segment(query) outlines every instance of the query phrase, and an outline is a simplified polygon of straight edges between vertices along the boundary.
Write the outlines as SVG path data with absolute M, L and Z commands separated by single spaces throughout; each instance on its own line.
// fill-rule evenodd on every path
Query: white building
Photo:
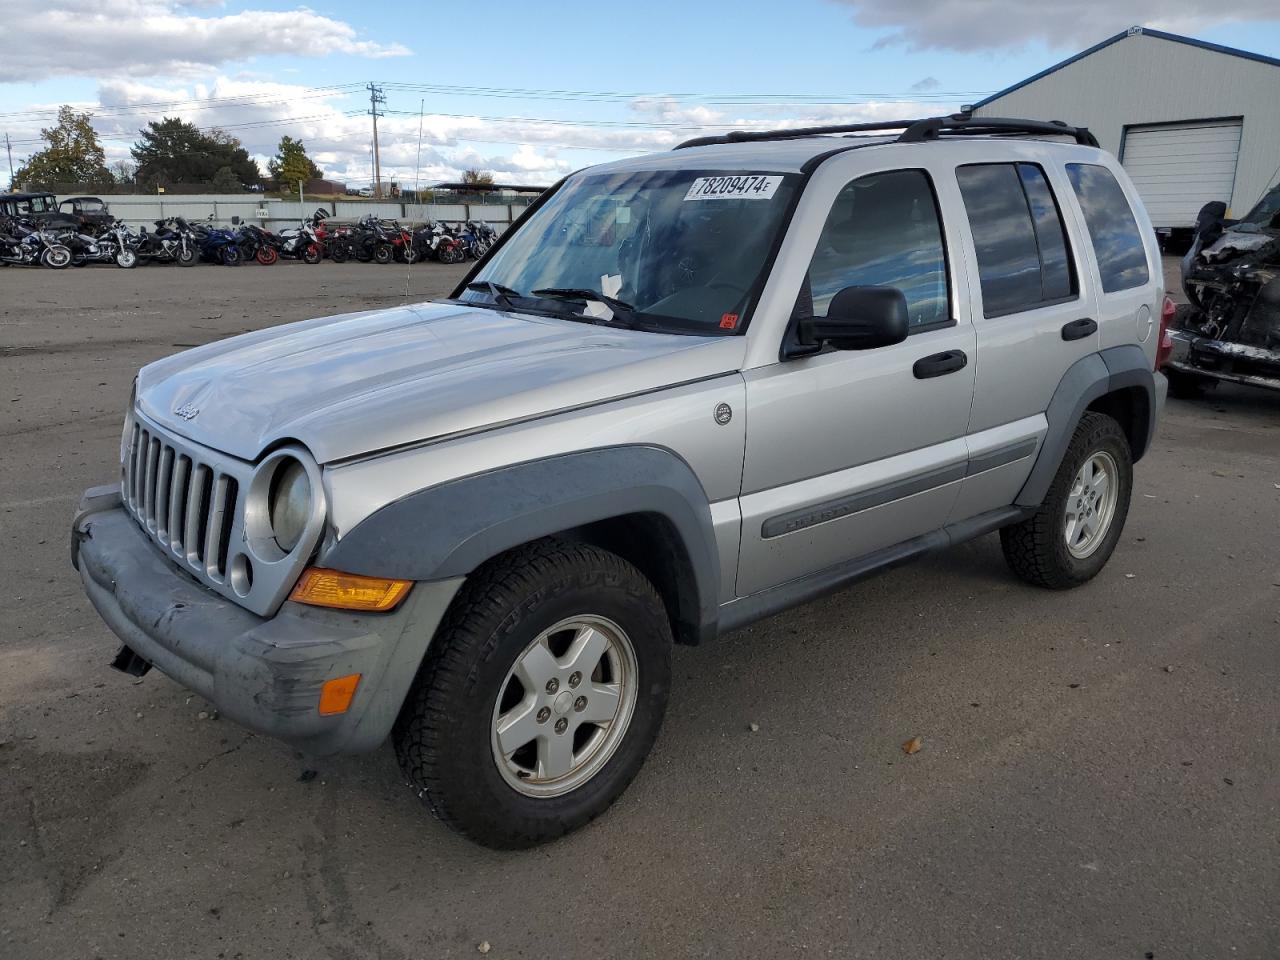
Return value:
M 1135 26 L 974 105 L 974 115 L 1059 120 L 1091 129 L 1103 148 L 1115 153 L 1133 179 L 1157 228 L 1191 227 L 1201 205 L 1212 200 L 1223 200 L 1237 217 L 1247 212 L 1280 174 L 1280 59 Z

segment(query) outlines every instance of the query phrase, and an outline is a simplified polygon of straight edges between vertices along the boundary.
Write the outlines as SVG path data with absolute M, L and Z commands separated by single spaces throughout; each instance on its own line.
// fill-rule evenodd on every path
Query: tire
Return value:
M 420 258 L 419 252 L 413 247 L 406 245 L 403 249 L 402 260 L 407 264 L 417 263 Z
M 335 263 L 343 263 L 347 261 L 349 257 L 349 251 L 346 244 L 339 243 L 330 246 L 329 251 L 331 260 Z
M 199 252 L 192 248 L 188 248 L 178 252 L 175 258 L 178 265 L 182 267 L 191 267 L 196 265 L 199 260 Z
M 1030 583 L 1052 589 L 1065 589 L 1081 585 L 1096 576 L 1110 557 L 1122 533 L 1132 493 L 1132 459 L 1128 442 L 1117 421 L 1103 414 L 1086 411 L 1076 429 L 1042 504 L 1031 517 L 1000 530 L 1003 553 L 1013 572 Z M 1088 493 L 1100 491 L 1087 479 L 1082 490 L 1077 484 L 1089 466 L 1100 465 L 1109 470 L 1108 489 L 1114 488 L 1114 501 L 1109 492 L 1099 495 L 1092 510 Z M 1067 513 L 1068 505 L 1087 511 L 1074 527 Z M 1082 532 L 1088 529 L 1088 518 L 1098 533 L 1081 541 Z M 1075 540 L 1074 548 L 1067 542 Z
M 115 260 L 117 266 L 124 269 L 133 269 L 138 265 L 139 261 L 138 255 L 134 250 L 127 249 L 118 250 Z
M 375 247 L 373 258 L 378 264 L 388 264 L 393 262 L 394 258 L 394 252 L 392 247 L 387 244 L 380 244 Z
M 260 246 L 255 253 L 255 258 L 258 263 L 264 266 L 270 266 L 275 264 L 279 259 L 277 251 L 273 247 L 267 246 Z
M 238 266 L 242 261 L 242 256 L 241 252 L 237 246 L 233 244 L 227 244 L 222 248 L 220 258 L 222 264 L 226 266 Z
M 40 262 L 45 266 L 51 269 L 64 269 L 71 264 L 73 256 L 71 250 L 62 244 L 55 244 L 48 247 L 41 253 Z
M 1168 380 L 1170 394 L 1177 398 L 1191 400 L 1201 398 L 1206 391 L 1216 388 L 1218 381 L 1213 378 L 1200 376 L 1182 371 L 1165 368 L 1163 372 Z
M 396 755 L 411 787 L 438 818 L 478 843 L 500 849 L 524 848 L 555 839 L 591 821 L 605 811 L 635 776 L 654 742 L 665 711 L 670 681 L 671 630 L 664 605 L 652 585 L 635 567 L 613 554 L 585 544 L 545 539 L 501 555 L 468 579 L 441 625 L 392 731 Z M 619 679 L 613 722 L 604 727 L 571 719 L 588 710 L 595 677 Z M 583 626 L 608 653 L 581 661 L 591 672 L 573 677 L 572 649 L 559 646 L 587 636 L 570 627 L 542 647 L 548 631 L 565 624 Z M 537 646 L 554 682 L 528 692 L 514 673 L 518 661 Z M 527 718 L 516 726 L 534 731 L 534 737 L 503 759 L 497 732 L 498 720 L 518 710 Z M 549 763 L 567 757 L 570 765 L 562 777 L 539 779 L 535 758 L 545 746 Z M 562 749 L 576 744 L 581 755 L 592 737 L 598 737 L 595 752 L 583 758 Z M 604 672 L 605 661 L 616 652 L 623 667 Z M 520 773 L 520 764 L 533 765 L 533 773 Z
M 320 263 L 323 258 L 323 250 L 318 244 L 312 243 L 307 246 L 304 251 L 301 259 L 306 263 L 312 265 Z

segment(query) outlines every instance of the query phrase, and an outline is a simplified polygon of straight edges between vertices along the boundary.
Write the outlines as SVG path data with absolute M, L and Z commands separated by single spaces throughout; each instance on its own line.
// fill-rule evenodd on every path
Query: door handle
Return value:
M 1083 318 L 1066 323 L 1061 329 L 1061 338 L 1065 341 L 1071 341 L 1087 337 L 1097 332 L 1098 327 L 1096 322 L 1091 318 Z
M 915 362 L 912 369 L 916 379 L 927 379 L 940 376 L 961 370 L 967 365 L 967 356 L 962 350 L 951 350 L 921 358 Z

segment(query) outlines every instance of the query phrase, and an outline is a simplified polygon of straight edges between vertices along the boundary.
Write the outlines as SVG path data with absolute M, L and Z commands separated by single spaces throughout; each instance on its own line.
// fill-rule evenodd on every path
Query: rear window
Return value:
M 1116 292 L 1144 285 L 1149 279 L 1146 251 L 1135 218 L 1123 191 L 1111 171 L 1102 166 L 1090 164 L 1067 164 L 1067 173 L 1082 208 L 1099 268 L 1104 293 Z
M 979 164 L 959 167 L 956 173 L 974 238 L 985 317 L 996 317 L 1076 298 L 1078 289 L 1073 265 L 1058 206 L 1042 169 L 1033 163 Z

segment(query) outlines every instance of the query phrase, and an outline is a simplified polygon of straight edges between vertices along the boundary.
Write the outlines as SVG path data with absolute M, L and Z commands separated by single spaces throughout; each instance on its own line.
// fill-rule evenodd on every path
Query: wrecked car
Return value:
M 1182 262 L 1183 287 L 1190 303 L 1180 306 L 1169 331 L 1174 349 L 1164 369 L 1172 394 L 1191 398 L 1222 381 L 1280 390 L 1280 183 L 1265 194 L 1243 219 L 1234 222 L 1224 219 L 1226 208 L 1222 202 L 1207 203 L 1198 214 L 1193 243 Z

